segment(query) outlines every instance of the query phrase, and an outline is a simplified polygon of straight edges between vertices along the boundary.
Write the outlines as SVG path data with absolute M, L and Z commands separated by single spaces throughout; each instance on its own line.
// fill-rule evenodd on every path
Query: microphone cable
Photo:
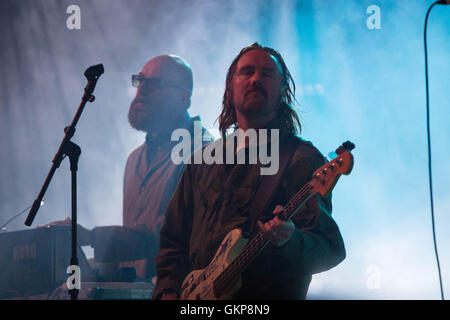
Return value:
M 7 222 L 0 226 L 0 232 L 6 232 L 6 226 L 15 219 L 30 209 L 31 209 L 32 205 L 15 215 L 7 221 Z M 41 201 L 41 202 L 40 206 L 44 205 L 44 201 Z
M 427 46 L 427 40 L 426 35 L 428 19 L 431 9 L 437 4 L 450 4 L 450 1 L 443 0 L 439 0 L 434 2 L 429 8 L 427 12 L 425 20 L 424 33 L 425 66 L 426 90 L 426 104 L 427 126 L 428 157 L 429 188 L 430 192 L 431 216 L 432 225 L 432 229 L 434 248 L 437 264 L 441 297 L 442 300 L 445 300 L 442 282 L 442 278 L 440 266 L 439 257 L 437 248 L 435 227 L 434 212 L 433 198 L 432 179 L 431 148 L 430 127 L 429 97 L 428 65 Z

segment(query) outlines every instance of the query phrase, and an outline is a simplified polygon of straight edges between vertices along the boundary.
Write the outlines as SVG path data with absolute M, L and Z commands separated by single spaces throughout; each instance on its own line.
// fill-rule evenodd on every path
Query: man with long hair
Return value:
M 265 199 L 257 198 L 259 189 L 266 177 L 260 174 L 261 163 L 251 164 L 247 163 L 203 164 L 188 165 L 167 209 L 160 235 L 160 250 L 156 260 L 158 280 L 153 297 L 157 299 L 180 299 L 181 285 L 188 274 L 193 270 L 208 268 L 202 275 L 208 282 L 208 275 L 215 272 L 213 259 L 226 250 L 226 242 L 221 243 L 230 231 L 238 228 L 243 230 L 249 238 L 257 231 L 261 230 L 265 239 L 270 240 L 270 245 L 257 255 L 243 272 L 224 285 L 230 288 L 226 296 L 211 295 L 198 298 L 267 299 L 305 299 L 313 273 L 325 271 L 335 266 L 345 258 L 344 244 L 338 228 L 331 216 L 331 197 L 312 196 L 296 216 L 286 220 L 279 216 L 283 209 L 280 205 L 285 204 L 304 185 L 311 180 L 312 173 L 326 161 L 312 144 L 298 137 L 301 128 L 299 119 L 293 108 L 295 85 L 282 57 L 276 50 L 255 43 L 241 50 L 232 63 L 227 73 L 222 112 L 219 117 L 219 125 L 224 145 L 230 135 L 226 133 L 230 130 L 245 132 L 252 130 L 271 129 L 279 131 L 279 141 L 271 140 L 267 144 L 293 145 L 293 151 L 277 185 L 265 186 L 274 190 L 270 202 L 257 217 L 256 229 L 252 213 L 252 204 Z M 242 150 L 250 154 L 250 142 L 239 147 L 239 143 L 233 151 L 235 158 Z

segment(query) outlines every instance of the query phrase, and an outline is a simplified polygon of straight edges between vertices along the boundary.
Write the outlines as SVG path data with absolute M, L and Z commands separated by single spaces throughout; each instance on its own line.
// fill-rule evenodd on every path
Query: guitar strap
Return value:
M 264 175 L 254 198 L 250 211 L 249 227 L 244 235 L 248 237 L 253 234 L 254 231 L 257 224 L 257 219 L 264 210 L 270 204 L 288 163 L 296 149 L 296 148 L 301 140 L 295 136 L 287 137 L 280 146 L 279 171 L 274 175 Z

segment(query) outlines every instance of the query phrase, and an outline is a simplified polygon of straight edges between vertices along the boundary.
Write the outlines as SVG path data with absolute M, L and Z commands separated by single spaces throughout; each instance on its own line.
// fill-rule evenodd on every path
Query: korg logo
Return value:
M 36 259 L 37 254 L 36 253 L 36 244 L 26 244 L 24 245 L 18 245 L 13 247 L 13 261 L 16 262 L 27 260 L 31 260 Z

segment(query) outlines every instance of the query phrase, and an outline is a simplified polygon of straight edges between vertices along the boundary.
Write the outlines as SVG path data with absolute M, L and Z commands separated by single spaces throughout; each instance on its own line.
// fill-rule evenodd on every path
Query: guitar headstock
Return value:
M 349 141 L 347 141 L 340 146 L 336 151 L 337 157 L 323 165 L 314 172 L 312 180 L 310 183 L 314 188 L 313 191 L 319 193 L 325 197 L 329 194 L 337 182 L 341 175 L 348 175 L 352 171 L 353 165 L 353 155 L 349 152 L 356 146 Z

